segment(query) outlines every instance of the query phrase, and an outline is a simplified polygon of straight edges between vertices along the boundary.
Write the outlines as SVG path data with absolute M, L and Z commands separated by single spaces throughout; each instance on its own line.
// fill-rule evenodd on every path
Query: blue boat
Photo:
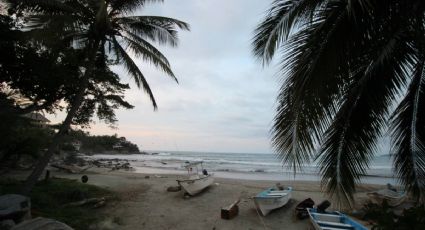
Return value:
M 347 229 L 354 230 L 368 230 L 368 228 L 353 220 L 344 214 L 337 211 L 331 212 L 318 213 L 316 208 L 308 208 L 307 210 L 314 229 L 319 230 L 343 230 Z

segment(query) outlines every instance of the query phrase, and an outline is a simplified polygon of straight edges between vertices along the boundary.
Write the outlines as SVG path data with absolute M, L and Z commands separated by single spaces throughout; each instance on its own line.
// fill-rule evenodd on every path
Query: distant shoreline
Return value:
M 229 160 L 222 159 L 224 163 L 220 162 L 212 161 L 210 155 L 208 155 L 204 164 L 204 166 L 209 172 L 214 173 L 217 178 L 237 179 L 248 180 L 277 181 L 316 181 L 320 183 L 321 179 L 316 172 L 308 171 L 297 173 L 295 177 L 291 172 L 280 170 L 281 168 L 278 163 L 274 163 L 258 162 L 261 164 L 256 166 L 254 165 L 259 163 L 254 161 L 251 165 L 244 161 L 241 162 L 244 164 L 237 164 L 237 160 L 230 161 L 235 163 L 229 164 Z M 159 153 L 151 155 L 137 154 L 120 155 L 110 154 L 97 154 L 88 156 L 88 158 L 104 161 L 116 161 L 129 162 L 134 169 L 133 173 L 164 174 L 174 174 L 178 175 L 185 174 L 185 170 L 181 167 L 184 161 L 194 159 L 203 161 L 200 159 L 186 157 L 182 157 L 179 159 L 171 155 L 173 153 Z M 382 175 L 367 175 L 362 177 L 361 183 L 384 185 L 388 183 L 397 184 L 397 179 L 389 175 L 384 174 Z M 228 165 L 222 166 L 227 163 Z

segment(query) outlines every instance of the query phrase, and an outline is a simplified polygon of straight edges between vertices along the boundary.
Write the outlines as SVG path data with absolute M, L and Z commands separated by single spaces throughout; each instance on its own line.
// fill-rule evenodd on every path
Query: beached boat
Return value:
M 288 203 L 291 197 L 292 189 L 293 188 L 289 187 L 283 190 L 278 190 L 274 188 L 270 188 L 261 192 L 254 197 L 254 202 L 257 208 L 261 211 L 262 215 L 266 216 L 269 212 L 273 210 L 281 207 Z
M 358 230 L 368 230 L 368 228 L 353 220 L 347 216 L 337 211 L 331 212 L 318 213 L 316 208 L 309 208 L 307 209 L 312 224 L 315 230 L 341 230 L 345 229 Z
M 194 162 L 190 163 L 187 163 L 183 166 L 188 170 L 188 175 L 184 178 L 178 179 L 177 181 L 180 186 L 190 195 L 195 195 L 200 192 L 204 189 L 211 185 L 214 181 L 213 174 L 209 174 L 204 168 L 203 170 L 202 162 Z
M 372 203 L 373 203 L 381 205 L 385 200 L 389 206 L 394 207 L 398 206 L 404 202 L 407 198 L 407 196 L 405 192 L 400 192 L 394 191 L 390 189 L 383 189 L 381 190 L 367 193 L 368 196 Z
M 298 219 L 305 219 L 309 217 L 309 215 L 307 209 L 308 208 L 313 208 L 313 207 L 315 203 L 311 198 L 307 198 L 298 204 L 295 209 L 295 214 Z

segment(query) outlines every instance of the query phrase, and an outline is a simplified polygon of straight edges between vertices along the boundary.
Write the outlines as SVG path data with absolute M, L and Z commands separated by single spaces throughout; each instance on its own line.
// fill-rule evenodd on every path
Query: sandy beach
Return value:
M 85 173 L 89 178 L 88 183 L 104 187 L 117 192 L 119 200 L 110 202 L 103 208 L 99 210 L 105 216 L 105 220 L 96 226 L 90 226 L 94 229 L 121 229 L 125 230 L 144 229 L 174 229 L 179 230 L 214 229 L 218 230 L 225 229 L 291 229 L 309 229 L 310 225 L 308 220 L 296 220 L 293 214 L 294 208 L 298 202 L 309 197 L 318 203 L 328 198 L 320 191 L 319 182 L 289 182 L 279 181 L 286 186 L 292 186 L 294 190 L 292 198 L 287 205 L 270 213 L 265 217 L 259 215 L 256 211 L 252 197 L 265 188 L 272 186 L 277 182 L 217 178 L 212 186 L 196 196 L 185 198 L 183 192 L 167 192 L 167 187 L 177 185 L 176 181 L 177 175 L 163 175 L 147 174 L 117 171 L 107 171 L 103 169 L 93 169 Z M 239 207 L 239 215 L 230 220 L 220 219 L 220 211 L 221 207 L 227 206 L 239 198 L 242 198 Z M 361 185 L 356 195 L 356 200 L 359 205 L 364 201 L 366 192 L 382 187 L 382 185 Z M 79 179 L 81 174 L 68 174 L 60 172 L 52 172 L 52 176 L 75 179 Z M 119 225 L 114 220 L 119 219 Z

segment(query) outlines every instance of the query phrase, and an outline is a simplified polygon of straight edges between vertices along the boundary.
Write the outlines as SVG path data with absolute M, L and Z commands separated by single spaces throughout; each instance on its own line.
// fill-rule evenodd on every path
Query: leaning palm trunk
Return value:
M 85 92 L 93 73 L 97 51 L 106 56 L 105 44 L 109 45 L 108 54 L 112 53 L 117 63 L 122 64 L 134 80 L 137 86 L 145 91 L 149 96 L 155 110 L 157 105 L 150 87 L 143 74 L 126 50 L 129 49 L 134 52 L 136 57 L 142 57 L 144 61 L 152 64 L 176 81 L 178 81 L 171 69 L 170 64 L 164 55 L 153 45 L 149 41 L 176 46 L 178 41 L 177 34 L 177 29 L 189 30 L 189 24 L 172 18 L 153 16 L 126 16 L 149 1 L 145 0 L 110 0 L 88 1 L 89 5 L 84 1 L 64 1 L 58 0 L 44 1 L 22 0 L 9 0 L 19 9 L 35 13 L 35 23 L 43 24 L 43 30 L 64 33 L 65 37 L 85 47 L 87 40 L 92 46 L 88 46 L 88 61 L 79 91 L 71 103 L 69 112 L 45 155 L 41 158 L 33 172 L 28 178 L 22 193 L 29 193 L 46 166 L 67 132 L 84 99 Z M 55 18 L 63 23 L 57 24 L 51 17 Z M 88 7 L 90 10 L 80 10 Z M 44 21 L 46 15 L 49 20 Z M 72 37 L 75 33 L 79 36 Z
M 21 191 L 21 194 L 28 195 L 31 191 L 46 167 L 54 153 L 57 151 L 58 147 L 63 141 L 63 139 L 67 133 L 74 118 L 81 106 L 84 98 L 85 92 L 88 86 L 90 77 L 93 71 L 95 62 L 96 54 L 98 47 L 99 42 L 95 42 L 94 48 L 90 51 L 89 61 L 85 72 L 83 76 L 81 85 L 72 103 L 69 111 L 64 121 L 55 135 L 52 140 L 52 142 L 49 146 L 47 151 L 38 161 L 33 171 L 28 177 L 25 182 Z

